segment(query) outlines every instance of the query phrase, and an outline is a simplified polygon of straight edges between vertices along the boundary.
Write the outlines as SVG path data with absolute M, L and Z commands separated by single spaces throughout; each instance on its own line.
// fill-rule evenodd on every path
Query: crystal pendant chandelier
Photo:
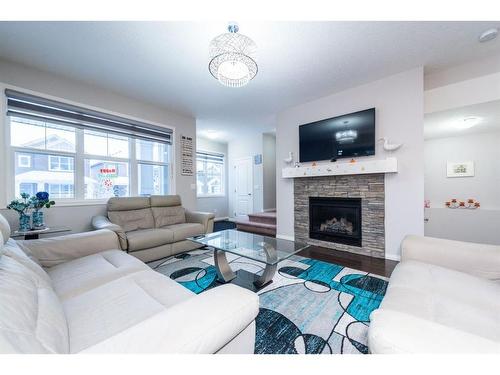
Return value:
M 239 28 L 237 24 L 232 23 L 228 27 L 228 33 L 221 34 L 213 39 L 210 44 L 210 55 L 209 70 L 212 75 L 222 84 L 229 87 L 240 87 L 244 86 L 252 79 L 256 76 L 258 69 L 255 58 L 257 47 L 253 40 L 246 36 L 238 33 Z

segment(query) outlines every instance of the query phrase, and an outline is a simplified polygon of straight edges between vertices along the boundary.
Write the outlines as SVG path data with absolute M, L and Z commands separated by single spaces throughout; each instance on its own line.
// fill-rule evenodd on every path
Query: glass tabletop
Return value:
M 273 265 L 288 258 L 306 248 L 310 246 L 306 244 L 288 240 L 280 239 L 234 230 L 223 230 L 225 231 L 216 232 L 201 236 L 192 237 L 188 239 L 197 243 L 240 256 L 267 264 Z

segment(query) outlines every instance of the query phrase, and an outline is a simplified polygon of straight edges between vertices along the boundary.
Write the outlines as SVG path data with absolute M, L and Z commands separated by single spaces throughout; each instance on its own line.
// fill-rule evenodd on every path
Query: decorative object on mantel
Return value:
M 33 205 L 34 210 L 32 215 L 33 229 L 36 230 L 45 228 L 44 215 L 42 208 L 49 208 L 53 205 L 55 205 L 54 201 L 49 199 L 49 194 L 46 192 L 37 192 L 35 196 L 31 198 Z
M 451 178 L 462 177 L 474 177 L 475 174 L 474 169 L 474 161 L 467 161 L 465 162 L 447 162 L 447 177 Z
M 295 162 L 294 167 L 296 168 L 300 168 L 301 166 L 299 162 Z
M 431 201 L 427 199 L 425 200 L 424 201 L 424 208 L 431 208 Z
M 466 201 L 460 201 L 454 198 L 449 201 L 445 202 L 445 206 L 448 208 L 457 209 L 455 208 L 470 209 L 476 209 L 480 207 L 480 203 L 474 199 L 469 199 L 465 202 Z
M 397 158 L 386 158 L 388 159 L 375 160 L 357 161 L 354 163 L 349 162 L 345 163 L 338 163 L 318 164 L 314 166 L 303 166 L 297 165 L 293 168 L 290 167 L 282 169 L 282 178 L 289 178 L 310 177 L 321 176 L 347 175 L 366 174 L 389 173 L 397 173 L 398 169 Z
M 386 151 L 392 152 L 397 150 L 403 146 L 403 144 L 402 143 L 398 144 L 390 143 L 387 137 L 383 137 L 378 140 L 379 142 L 382 141 L 383 141 L 383 149 Z
M 288 154 L 288 157 L 283 160 L 286 164 L 292 164 L 293 162 L 293 152 L 290 151 Z

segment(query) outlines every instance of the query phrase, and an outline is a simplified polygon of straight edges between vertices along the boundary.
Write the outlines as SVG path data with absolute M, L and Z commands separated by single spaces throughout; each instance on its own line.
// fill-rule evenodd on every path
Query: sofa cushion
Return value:
M 0 353 L 69 353 L 69 346 L 68 329 L 64 312 L 59 299 L 51 287 L 33 271 L 9 256 L 0 256 Z
M 137 272 L 149 269 L 148 266 L 136 258 L 120 250 L 111 250 L 87 256 L 63 263 L 47 269 L 48 274 L 52 281 L 53 288 L 61 299 L 66 299 L 121 277 Z
M 186 239 L 186 238 L 199 235 L 204 234 L 204 227 L 202 224 L 194 223 L 182 223 L 180 224 L 176 224 L 165 227 L 173 232 L 174 238 L 174 242 L 178 242 Z
M 150 201 L 149 197 L 111 197 L 107 203 L 107 211 L 125 211 L 138 210 L 150 207 Z
M 75 353 L 89 348 L 130 328 L 143 322 L 164 311 L 175 304 L 195 296 L 195 294 L 172 280 L 158 273 L 149 270 L 139 272 L 110 282 L 69 299 L 63 301 L 69 327 L 71 352 Z M 142 336 L 146 341 L 149 335 L 154 335 L 154 331 L 143 331 Z
M 24 248 L 19 247 L 15 240 L 9 239 L 5 244 L 1 251 L 0 251 L 3 255 L 8 256 L 14 259 L 35 273 L 48 284 L 52 284 L 50 278 L 45 271 L 31 254 L 27 254 Z
M 133 231 L 127 233 L 128 247 L 128 251 L 135 251 L 139 250 L 146 249 L 167 244 L 174 242 L 174 235 L 171 230 L 167 229 L 157 228 L 159 229 L 145 229 Z
M 150 229 L 155 227 L 153 216 L 150 208 L 142 208 L 144 209 L 139 209 L 127 211 L 108 211 L 108 217 L 111 222 L 120 226 L 126 232 L 133 231 L 141 229 Z
M 448 327 L 460 330 L 487 338 L 491 340 L 500 341 L 500 288 L 498 283 L 460 272 L 421 262 L 408 260 L 399 264 L 392 274 L 386 294 L 380 306 L 381 310 L 390 310 L 404 313 Z
M 8 222 L 3 215 L 0 215 L 0 246 L 8 240 L 10 236 L 11 231 L 10 226 Z
M 182 205 L 180 196 L 178 195 L 151 195 L 150 198 L 151 207 L 163 207 L 180 206 Z
M 186 222 L 185 213 L 185 209 L 181 206 L 174 206 L 170 207 L 152 207 L 151 210 L 152 210 L 156 228 L 160 228 L 174 224 L 184 223 Z

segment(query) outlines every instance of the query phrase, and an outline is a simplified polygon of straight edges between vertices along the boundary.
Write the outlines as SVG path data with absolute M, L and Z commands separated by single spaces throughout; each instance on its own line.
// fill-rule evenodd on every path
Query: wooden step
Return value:
M 237 229 L 243 231 L 258 234 L 270 236 L 276 236 L 276 225 L 272 224 L 256 222 L 244 219 L 239 219 L 235 221 Z
M 270 212 L 263 212 L 250 214 L 248 215 L 249 219 L 249 221 L 258 223 L 262 223 L 276 225 L 276 214 L 275 210 Z

